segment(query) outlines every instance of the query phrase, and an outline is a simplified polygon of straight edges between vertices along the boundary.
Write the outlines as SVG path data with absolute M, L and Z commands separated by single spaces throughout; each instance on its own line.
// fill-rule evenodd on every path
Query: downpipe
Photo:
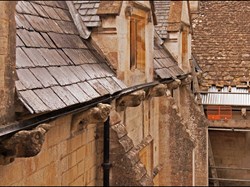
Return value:
M 108 115 L 108 119 L 104 122 L 104 140 L 103 149 L 104 147 L 103 156 L 103 165 L 102 163 L 103 171 L 103 186 L 109 186 L 110 170 L 111 165 L 110 160 L 110 154 L 109 156 L 110 148 L 110 118 Z

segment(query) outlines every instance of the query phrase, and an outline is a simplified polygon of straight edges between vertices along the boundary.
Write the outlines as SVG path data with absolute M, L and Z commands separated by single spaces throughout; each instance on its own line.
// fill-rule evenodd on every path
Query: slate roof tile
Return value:
M 69 12 L 59 8 L 54 8 L 54 9 L 61 19 L 61 20 L 65 21 L 69 21 L 70 23 L 71 19 L 70 16 L 71 18 L 71 16 Z
M 31 4 L 36 11 L 37 11 L 38 15 L 42 17 L 49 18 L 48 14 L 46 12 L 43 7 L 39 4 L 32 2 Z
M 96 27 L 100 26 L 101 22 L 100 18 L 97 14 L 98 9 L 100 4 L 100 0 L 96 0 L 98 1 L 74 1 L 75 8 L 77 9 L 79 14 L 80 14 L 83 21 L 87 27 Z
M 16 11 L 19 13 L 24 13 L 34 15 L 38 15 L 38 14 L 31 4 L 31 3 L 27 1 L 25 1 L 27 2 L 21 1 L 17 3 L 16 7 Z
M 65 34 L 78 34 L 78 32 L 74 24 L 74 23 L 66 21 L 58 21 L 60 20 L 56 21 L 58 25 L 62 30 Z
M 17 69 L 17 74 L 19 78 L 19 79 L 23 85 L 24 85 L 26 89 L 29 89 L 42 88 L 42 85 L 41 84 L 36 78 L 30 71 L 29 69 Z
M 87 51 L 83 49 L 63 49 L 63 50 L 65 53 L 72 61 L 75 65 L 79 65 L 87 63 L 93 63 L 97 61 L 93 55 L 92 55 Z M 91 57 L 93 58 L 87 58 L 90 56 Z M 90 55 L 88 56 L 86 55 Z
M 79 82 L 79 80 L 74 73 L 69 70 L 67 71 L 67 68 L 69 67 L 64 66 L 66 67 L 49 67 L 48 69 L 50 73 L 57 81 L 61 86 L 69 85 L 74 83 Z M 65 72 L 66 69 L 67 72 Z M 70 74 L 67 74 L 68 73 Z
M 61 20 L 60 16 L 58 15 L 55 9 L 57 8 L 53 8 L 48 6 L 44 7 L 46 6 L 43 6 L 44 9 L 49 16 L 51 18 L 57 20 Z
M 109 94 L 108 90 L 96 79 L 92 79 L 92 80 L 87 81 L 100 95 L 104 95 Z
M 23 42 L 22 41 L 19 36 L 16 36 L 16 46 L 19 47 L 24 47 L 25 46 Z
M 71 18 L 65 2 L 42 1 L 22 2 L 18 2 L 16 17 L 17 23 L 17 33 L 16 37 L 17 43 L 17 61 L 16 66 L 18 79 L 16 82 L 17 95 L 26 108 L 32 113 L 48 112 L 92 100 L 104 95 L 126 88 L 125 84 L 116 78 L 114 72 L 110 69 L 102 58 L 97 55 L 97 51 L 90 44 L 86 45 L 84 40 L 80 36 Z M 96 16 L 91 19 L 95 20 Z
M 91 98 L 95 98 L 100 96 L 101 95 L 97 93 L 94 88 L 90 85 L 88 84 L 90 83 L 84 82 L 80 82 L 82 83 L 78 83 L 79 87 Z
M 52 40 L 56 45 L 59 48 L 75 48 L 77 49 L 82 48 L 86 48 L 85 44 L 84 44 L 79 36 L 75 35 L 68 35 L 56 33 L 48 33 L 48 34 Z
M 79 79 L 82 81 L 89 80 L 90 78 L 89 76 L 81 66 L 68 66 L 69 68 L 78 78 Z
M 49 65 L 47 61 L 44 58 L 39 51 L 39 49 L 37 48 L 24 48 L 26 47 L 22 48 L 24 51 L 28 56 L 34 65 L 38 67 L 48 66 Z M 18 61 L 18 58 L 17 59 Z
M 21 97 L 21 98 L 24 102 L 24 104 L 28 105 L 30 110 L 32 110 L 29 112 L 35 113 L 39 113 L 51 110 L 42 102 L 42 100 L 31 90 L 27 90 L 23 91 L 20 91 L 19 93 Z
M 167 28 L 168 24 L 168 19 L 170 8 L 170 0 L 163 0 L 165 1 L 159 0 L 155 0 L 154 3 L 155 9 L 155 13 L 157 21 L 157 25 L 155 27 L 156 32 L 157 32 L 162 39 L 168 38 Z
M 53 42 L 50 38 L 47 33 L 41 33 L 42 36 L 49 45 L 51 48 L 56 48 L 55 44 Z
M 56 49 L 50 49 L 44 48 L 40 48 L 39 51 L 40 53 L 48 63 L 51 67 L 52 66 L 67 65 L 67 63 L 59 53 L 58 53 Z
M 48 44 L 38 32 L 30 32 L 26 30 L 22 29 L 21 30 L 17 30 L 17 33 L 20 38 L 21 38 L 25 45 L 25 46 L 30 47 L 39 48 L 43 47 L 48 48 L 49 46 Z
M 76 99 L 80 102 L 85 102 L 91 99 L 78 85 L 79 84 L 71 84 L 73 85 L 66 86 L 66 87 Z
M 213 85 L 224 86 L 234 86 L 241 85 L 250 80 L 250 75 L 249 71 L 250 67 L 250 47 L 249 43 L 250 39 L 250 1 L 200 1 L 199 6 L 199 13 L 193 21 L 193 33 L 192 50 L 197 63 L 203 71 L 200 86 L 202 90 L 206 90 Z
M 16 13 L 15 19 L 17 27 L 18 28 L 24 28 L 28 30 L 33 30 L 33 28 L 32 27 L 24 16 L 25 15 L 17 14 Z
M 46 68 L 41 68 L 37 67 L 35 68 L 30 68 L 31 73 L 32 72 L 45 88 L 48 87 L 54 86 L 59 84 L 56 81 L 51 75 Z
M 172 78 L 174 79 L 181 75 L 185 75 L 184 74 L 183 70 L 179 67 L 177 62 L 172 58 L 168 51 L 165 49 L 155 41 L 154 48 L 154 68 L 156 75 L 158 75 L 161 79 L 165 79 Z
M 42 89 L 35 89 L 34 91 L 36 94 L 44 103 L 46 105 L 51 109 L 49 110 L 56 110 L 61 108 L 66 107 L 66 105 L 54 92 L 51 88 L 46 88 Z
M 34 64 L 32 62 L 23 51 L 21 48 L 17 48 L 16 51 L 16 67 L 19 68 L 30 67 L 34 67 Z
M 51 88 L 53 89 L 53 90 L 58 96 L 59 97 L 63 100 L 65 104 L 69 106 L 70 105 L 76 104 L 78 103 L 77 99 L 73 96 L 67 88 L 59 86 L 55 86 Z

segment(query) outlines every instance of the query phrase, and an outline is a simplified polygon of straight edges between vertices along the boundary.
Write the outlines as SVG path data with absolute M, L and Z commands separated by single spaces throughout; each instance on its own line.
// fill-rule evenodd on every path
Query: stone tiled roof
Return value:
M 162 39 L 164 39 L 168 37 L 167 29 L 168 23 L 168 19 L 170 7 L 170 0 L 161 1 L 163 0 L 161 0 L 157 0 L 159 1 L 154 1 L 155 11 L 155 13 L 157 21 L 157 25 L 155 25 L 155 29 L 156 31 Z
M 16 7 L 16 23 L 17 29 L 16 42 L 16 68 L 18 79 L 16 82 L 17 93 L 19 98 L 31 113 L 38 113 L 51 111 L 92 100 L 101 96 L 112 93 L 126 87 L 122 82 L 115 77 L 113 72 L 109 69 L 104 60 L 102 60 L 88 42 L 80 38 L 77 30 L 72 20 L 65 1 L 35 1 L 31 2 L 25 1 L 19 1 Z
M 250 22 L 249 20 L 250 16 L 250 1 L 200 1 L 200 13 L 197 18 L 193 22 L 193 52 L 195 55 L 197 62 L 203 70 L 203 74 L 201 82 L 201 87 L 205 90 L 212 85 L 225 86 L 229 85 L 233 86 L 242 84 L 242 81 L 250 81 Z
M 74 3 L 75 7 L 81 16 L 83 21 L 87 27 L 96 27 L 100 26 L 101 22 L 100 23 L 100 18 L 97 14 L 98 9 L 100 4 L 100 0 L 86 0 L 82 1 L 74 1 Z
M 155 74 L 159 76 L 162 79 L 166 79 L 171 78 L 176 79 L 177 77 L 185 74 L 182 69 L 178 66 L 177 62 L 173 59 L 167 50 L 165 49 L 155 40 L 154 45 L 154 68 Z

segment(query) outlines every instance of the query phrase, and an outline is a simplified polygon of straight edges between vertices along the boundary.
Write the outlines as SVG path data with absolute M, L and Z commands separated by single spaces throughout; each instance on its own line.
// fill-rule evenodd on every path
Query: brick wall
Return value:
M 6 1 L 2 1 L 0 4 L 0 41 L 1 45 L 0 46 L 0 93 L 1 97 L 0 106 L 0 121 L 1 121 L 0 125 L 2 125 L 13 120 L 14 114 L 14 88 L 15 66 L 15 21 L 14 17 L 15 5 L 16 1 L 10 2 Z
M 53 122 L 54 126 L 46 135 L 45 142 L 41 151 L 37 156 L 29 158 L 18 158 L 11 164 L 4 166 L 0 166 L 0 185 L 10 186 L 11 185 L 42 185 L 71 186 L 75 185 L 82 186 L 91 186 L 96 185 L 97 179 L 97 172 L 100 172 L 100 167 L 102 159 L 102 146 L 99 145 L 97 150 L 98 141 L 102 138 L 98 130 L 104 126 L 91 124 L 85 126 L 82 131 L 80 131 L 74 135 L 72 135 L 71 126 L 71 116 L 66 116 L 58 119 Z M 99 135 L 99 139 L 95 139 L 97 132 Z

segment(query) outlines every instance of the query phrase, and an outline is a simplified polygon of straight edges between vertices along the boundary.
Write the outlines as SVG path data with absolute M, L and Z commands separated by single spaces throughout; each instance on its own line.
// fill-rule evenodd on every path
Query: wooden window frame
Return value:
M 145 47 L 146 49 L 145 38 L 145 31 L 146 21 L 144 17 L 134 15 L 132 16 L 131 16 L 129 22 L 130 20 L 130 70 L 134 71 L 132 70 L 138 69 L 142 71 L 145 71 L 145 66 L 146 54 Z

